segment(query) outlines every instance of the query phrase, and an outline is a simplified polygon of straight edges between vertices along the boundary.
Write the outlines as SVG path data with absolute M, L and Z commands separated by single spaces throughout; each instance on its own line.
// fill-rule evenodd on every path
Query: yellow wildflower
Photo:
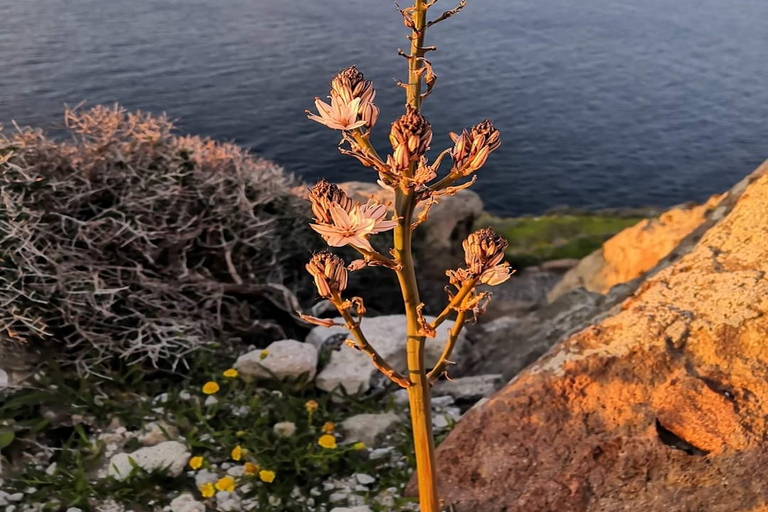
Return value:
M 192 457 L 189 461 L 189 465 L 191 469 L 196 470 L 200 468 L 202 466 L 203 462 L 203 457 L 199 456 L 194 456 L 196 457 Z
M 216 491 L 213 483 L 209 482 L 208 482 L 204 484 L 199 488 L 201 495 L 205 498 L 209 498 L 214 496 Z
M 262 470 L 259 472 L 259 476 L 262 481 L 267 483 L 271 483 L 275 480 L 276 475 L 274 471 L 266 470 Z
M 321 430 L 326 433 L 330 433 L 334 431 L 335 429 L 335 424 L 332 422 L 327 422 L 322 426 Z
M 237 437 L 242 437 L 246 435 L 247 433 L 246 431 L 240 430 L 241 431 L 237 431 L 236 434 Z
M 223 372 L 223 376 L 229 378 L 234 378 L 238 376 L 238 372 L 235 368 L 230 368 Z
M 334 436 L 329 434 L 325 434 L 318 439 L 318 444 L 322 447 L 328 449 L 335 449 L 337 446 L 336 440 Z
M 265 349 L 263 349 L 260 354 L 260 359 L 264 359 L 269 356 L 269 351 Z
M 305 403 L 305 407 L 308 412 L 313 412 L 317 410 L 319 406 L 318 402 L 314 400 L 310 400 Z
M 215 488 L 220 491 L 234 492 L 236 486 L 234 478 L 230 476 L 226 476 L 216 481 Z
M 236 447 L 232 449 L 231 454 L 231 458 L 236 461 L 240 461 L 243 451 L 242 447 L 238 444 Z
M 214 394 L 218 392 L 220 388 L 218 384 L 217 383 L 213 381 L 208 381 L 210 382 L 205 383 L 203 387 L 202 388 L 202 392 L 205 394 L 209 395 Z
M 244 465 L 244 474 L 246 475 L 253 476 L 259 473 L 259 468 L 257 465 L 250 462 L 246 462 Z
M 362 442 L 358 442 L 353 445 L 353 449 L 358 450 L 362 450 L 366 448 L 366 445 Z

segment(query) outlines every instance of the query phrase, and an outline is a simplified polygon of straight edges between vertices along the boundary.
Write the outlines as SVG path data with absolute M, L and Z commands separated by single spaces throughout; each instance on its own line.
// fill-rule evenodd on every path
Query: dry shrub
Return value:
M 260 344 L 291 333 L 293 312 L 298 305 L 294 294 L 306 281 L 303 264 L 314 243 L 307 226 L 306 206 L 290 189 L 297 184 L 272 162 L 253 158 L 239 147 L 202 138 L 173 136 L 173 124 L 164 116 L 125 112 L 120 108 L 99 106 L 85 111 L 67 110 L 64 123 L 72 139 L 61 143 L 48 139 L 41 130 L 21 129 L 7 137 L 0 135 L 0 283 L 0 343 L 56 341 L 66 345 L 65 357 L 87 371 L 116 356 L 127 360 L 177 364 L 189 353 L 213 343 L 237 341 Z

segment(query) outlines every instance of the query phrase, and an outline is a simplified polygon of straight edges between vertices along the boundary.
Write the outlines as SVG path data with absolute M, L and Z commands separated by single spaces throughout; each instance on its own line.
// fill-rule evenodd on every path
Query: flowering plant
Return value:
M 399 83 L 406 91 L 405 113 L 391 125 L 389 137 L 393 152 L 382 159 L 369 140 L 379 116 L 373 84 L 353 65 L 333 77 L 328 103 L 316 98 L 317 115 L 308 111 L 309 118 L 341 133 L 340 152 L 354 157 L 377 173 L 379 185 L 394 193 L 394 212 L 388 219 L 388 205 L 371 200 L 364 204 L 350 198 L 336 185 L 321 179 L 310 191 L 309 198 L 315 221 L 311 226 L 332 247 L 350 246 L 363 256 L 348 265 L 339 257 L 327 251 L 315 254 L 305 268 L 313 277 L 320 296 L 329 300 L 338 310 L 353 338 L 347 341 L 348 345 L 367 354 L 378 369 L 394 382 L 408 391 L 415 447 L 421 512 L 437 512 L 439 508 L 431 417 L 431 385 L 447 372 L 453 347 L 466 321 L 473 320 L 484 311 L 491 294 L 476 289 L 479 284 L 496 285 L 509 279 L 511 270 L 503 258 L 508 243 L 491 229 L 480 229 L 464 240 L 465 267 L 445 272 L 449 278 L 448 303 L 434 321 L 428 322 L 422 312 L 424 305 L 420 300 L 411 247 L 413 231 L 428 218 L 430 208 L 444 196 L 453 195 L 475 183 L 475 174 L 500 144 L 500 133 L 489 120 L 450 136 L 454 144 L 430 162 L 426 155 L 433 138 L 431 123 L 421 114 L 421 103 L 431 94 L 437 78 L 425 54 L 437 48 L 424 45 L 426 29 L 458 13 L 467 4 L 464 0 L 454 9 L 444 12 L 432 21 L 427 21 L 427 12 L 438 0 L 414 0 L 413 5 L 399 10 L 410 33 L 410 52 L 398 51 L 408 61 L 408 83 Z M 402 374 L 390 365 L 367 340 L 361 326 L 365 310 L 362 297 L 342 298 L 350 272 L 374 265 L 387 267 L 396 273 L 403 296 L 407 326 L 407 374 Z M 454 313 L 456 317 L 438 362 L 429 371 L 424 362 L 424 339 L 435 336 L 437 328 Z M 387 255 L 376 251 L 369 240 L 372 235 L 393 230 L 393 247 Z M 439 167 L 447 155 L 453 162 L 447 174 L 438 180 Z M 306 321 L 330 327 L 334 321 L 301 315 Z

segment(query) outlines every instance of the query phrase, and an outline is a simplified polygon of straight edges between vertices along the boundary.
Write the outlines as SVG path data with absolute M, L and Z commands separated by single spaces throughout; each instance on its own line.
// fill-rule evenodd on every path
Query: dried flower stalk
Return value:
M 350 198 L 336 186 L 322 179 L 310 190 L 309 197 L 316 223 L 311 225 L 331 247 L 351 246 L 364 257 L 346 266 L 341 259 L 326 252 L 316 254 L 307 266 L 321 296 L 328 299 L 337 308 L 353 337 L 348 345 L 367 354 L 382 373 L 408 391 L 413 429 L 421 512 L 438 512 L 440 507 L 436 486 L 436 472 L 431 414 L 431 384 L 447 373 L 453 348 L 466 321 L 483 313 L 490 297 L 489 293 L 476 290 L 478 285 L 498 285 L 510 278 L 511 270 L 503 260 L 507 242 L 490 229 L 482 229 L 472 234 L 463 242 L 466 267 L 447 271 L 451 290 L 445 308 L 431 324 L 423 317 L 412 253 L 412 234 L 414 229 L 428 218 L 429 208 L 446 195 L 452 195 L 474 183 L 476 173 L 500 144 L 499 132 L 489 119 L 450 137 L 455 145 L 443 151 L 431 164 L 426 156 L 433 139 L 432 125 L 421 113 L 421 104 L 432 91 L 437 78 L 425 54 L 437 48 L 424 46 L 426 28 L 458 14 L 465 2 L 427 22 L 428 11 L 438 0 L 414 0 L 413 5 L 399 10 L 410 33 L 410 52 L 398 51 L 408 62 L 408 81 L 400 84 L 406 91 L 405 114 L 392 123 L 389 136 L 393 152 L 382 159 L 373 147 L 369 138 L 379 116 L 373 84 L 354 65 L 342 71 L 332 79 L 328 103 L 316 98 L 317 115 L 307 111 L 309 118 L 343 134 L 339 150 L 378 172 L 379 185 L 395 193 L 394 214 L 387 220 L 387 206 L 371 201 L 364 205 Z M 366 311 L 359 296 L 346 301 L 342 297 L 349 271 L 357 271 L 369 265 L 382 265 L 394 270 L 401 288 L 407 325 L 407 374 L 401 374 L 379 355 L 367 340 L 360 324 Z M 425 339 L 436 335 L 437 328 L 454 313 L 456 317 L 438 362 L 429 372 L 424 360 Z M 375 251 L 369 241 L 372 235 L 393 230 L 393 246 L 388 257 Z M 446 156 L 450 156 L 453 165 L 447 175 L 436 181 L 440 165 Z M 303 316 L 308 322 L 332 326 L 333 321 Z M 417 206 L 422 206 L 421 214 L 414 216 Z

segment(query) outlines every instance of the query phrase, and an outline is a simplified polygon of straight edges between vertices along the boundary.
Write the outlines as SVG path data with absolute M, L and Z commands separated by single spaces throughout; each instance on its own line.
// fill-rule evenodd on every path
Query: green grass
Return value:
M 598 214 L 585 214 L 583 215 L 549 215 L 538 217 L 501 218 L 488 215 L 482 216 L 476 223 L 477 227 L 490 226 L 505 237 L 510 243 L 507 253 L 507 260 L 518 268 L 534 265 L 551 260 L 566 258 L 580 259 L 599 248 L 605 240 L 622 230 L 637 223 L 643 217 L 621 217 Z
M 350 415 L 394 409 L 393 403 L 384 396 L 350 397 L 343 403 L 332 402 L 329 395 L 301 382 L 265 383 L 221 376 L 231 355 L 198 357 L 186 374 L 121 367 L 106 376 L 83 379 L 59 371 L 53 365 L 39 372 L 35 387 L 0 398 L 0 432 L 6 432 L 7 446 L 0 447 L 0 454 L 16 468 L 5 476 L 4 492 L 18 492 L 33 487 L 37 490 L 25 498 L 31 503 L 47 503 L 45 510 L 64 510 L 70 506 L 92 511 L 95 501 L 111 499 L 140 511 L 162 507 L 183 492 L 191 492 L 197 500 L 206 502 L 187 471 L 175 478 L 159 473 L 146 473 L 137 468 L 127 481 L 96 477 L 97 470 L 104 467 L 105 446 L 95 435 L 116 419 L 131 432 L 152 421 L 164 421 L 178 428 L 193 456 L 203 456 L 204 468 L 225 476 L 221 463 L 241 465 L 248 461 L 277 474 L 273 483 L 263 483 L 257 475 L 237 478 L 238 489 L 248 485 L 251 489 L 239 495 L 244 499 L 254 499 L 257 511 L 306 512 L 327 501 L 333 490 L 323 490 L 322 483 L 330 478 L 338 479 L 362 472 L 378 478 L 369 491 L 360 493 L 375 512 L 386 510 L 373 499 L 379 492 L 391 487 L 398 489 L 397 510 L 413 500 L 399 498 L 414 466 L 410 433 L 405 423 L 392 432 L 387 445 L 395 447 L 395 457 L 370 460 L 368 450 L 339 443 L 336 449 L 323 448 L 317 442 L 327 421 L 338 425 Z M 209 379 L 220 383 L 216 404 L 206 406 L 201 387 Z M 295 422 L 296 432 L 289 438 L 281 438 L 272 430 L 275 422 Z M 297 488 L 302 496 L 309 497 L 311 489 L 321 489 L 312 508 L 291 497 Z M 53 455 L 49 460 L 29 462 L 28 455 L 39 451 L 45 445 Z M 240 462 L 232 461 L 231 451 L 237 445 L 247 451 Z M 307 400 L 315 400 L 319 406 L 310 414 L 306 406 Z M 167 401 L 161 404 L 151 400 L 161 393 L 167 393 Z M 126 445 L 126 452 L 140 447 L 135 438 Z M 215 497 L 207 501 L 211 510 L 215 508 Z M 56 461 L 55 471 L 45 470 Z

